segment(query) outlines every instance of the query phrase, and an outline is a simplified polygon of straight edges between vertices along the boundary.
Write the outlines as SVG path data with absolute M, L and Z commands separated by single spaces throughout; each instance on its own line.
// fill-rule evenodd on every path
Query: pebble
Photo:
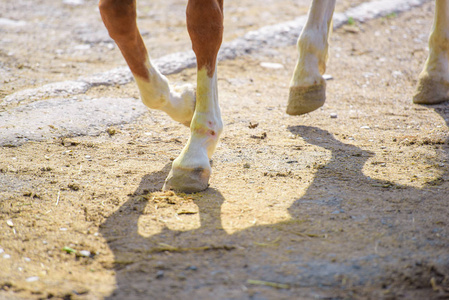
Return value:
M 26 22 L 24 21 L 18 21 L 10 19 L 4 18 L 0 18 L 0 26 L 6 26 L 13 27 L 17 27 L 26 25 Z
M 9 227 L 13 227 L 14 225 L 11 219 L 8 219 L 6 222 Z
M 164 271 L 160 270 L 156 273 L 156 278 L 160 279 L 161 278 L 164 276 Z
M 84 0 L 63 0 L 63 3 L 69 5 L 76 6 L 84 4 Z
M 37 276 L 34 276 L 26 278 L 26 281 L 29 282 L 34 282 L 39 280 L 39 277 Z
M 331 113 L 330 116 L 330 118 L 336 118 L 339 116 L 335 113 Z
M 403 75 L 404 74 L 400 71 L 393 71 L 392 74 L 394 78 L 395 76 L 395 78 Z
M 186 269 L 189 270 L 196 271 L 199 269 L 195 266 L 190 266 Z
M 9 259 L 12 257 L 8 254 L 4 254 L 3 257 L 5 259 Z
M 91 48 L 92 47 L 88 44 L 80 44 L 82 45 L 78 45 L 73 48 L 76 50 L 87 50 Z
M 332 80 L 333 78 L 333 76 L 329 74 L 325 74 L 322 76 L 324 80 Z
M 277 63 L 265 62 L 261 62 L 260 65 L 261 67 L 271 69 L 282 69 L 285 67 L 281 64 Z
M 0 248 L 0 254 L 4 252 L 4 249 Z
M 370 127 L 368 126 L 362 126 L 359 128 L 364 129 L 370 129 Z
M 87 250 L 81 250 L 79 253 L 80 255 L 85 257 L 89 257 L 91 256 L 91 252 Z
M 24 261 L 26 262 L 30 262 L 32 260 L 30 258 L 26 257 L 24 257 Z

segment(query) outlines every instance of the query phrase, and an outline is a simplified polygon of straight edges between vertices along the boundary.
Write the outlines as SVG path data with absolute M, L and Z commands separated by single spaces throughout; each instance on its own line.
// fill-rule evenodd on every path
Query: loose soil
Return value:
M 208 191 L 192 194 L 160 192 L 172 160 L 180 153 L 190 131 L 158 111 L 150 111 L 135 123 L 111 127 L 101 135 L 53 139 L 0 150 L 0 299 L 334 299 L 449 299 L 449 108 L 448 103 L 432 106 L 413 105 L 411 100 L 415 84 L 428 52 L 426 40 L 432 24 L 434 4 L 429 3 L 405 13 L 341 28 L 333 32 L 327 73 L 333 77 L 328 83 L 326 104 L 320 109 L 304 116 L 292 117 L 285 114 L 289 82 L 297 55 L 295 46 L 258 53 L 219 63 L 218 79 L 225 130 L 213 159 L 213 173 Z M 4 17 L 36 24 L 1 30 L 0 55 L 1 92 L 3 96 L 24 88 L 70 79 L 124 65 L 124 61 L 105 33 L 92 0 L 77 6 L 41 0 L 31 12 L 24 1 L 5 1 L 0 4 Z M 141 26 L 151 55 L 155 57 L 190 48 L 183 17 L 184 1 L 139 2 Z M 227 8 L 227 41 L 269 22 L 275 24 L 306 13 L 308 1 L 266 1 L 270 9 L 261 12 L 254 1 L 229 1 Z M 87 91 L 93 97 L 139 97 L 135 83 L 112 87 L 100 86 Z M 195 82 L 195 69 L 189 69 L 168 77 L 173 82 Z M 341 1 L 337 10 L 342 11 L 362 1 Z M 263 67 L 262 62 L 278 63 L 284 67 L 274 69 Z M 263 17 L 268 10 L 273 18 Z

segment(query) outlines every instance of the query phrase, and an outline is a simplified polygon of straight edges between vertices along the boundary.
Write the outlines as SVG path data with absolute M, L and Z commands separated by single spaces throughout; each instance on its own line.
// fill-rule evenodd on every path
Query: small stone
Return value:
M 197 271 L 199 269 L 195 266 L 191 266 L 187 267 L 187 270 Z
M 68 183 L 68 188 L 69 188 L 74 191 L 78 191 L 80 188 L 80 186 L 78 184 L 74 183 L 70 183 L 69 185 Z
M 0 248 L 0 254 L 4 252 L 4 249 Z
M 92 47 L 88 44 L 80 44 L 82 45 L 78 45 L 73 48 L 76 50 L 81 50 L 81 51 L 90 49 Z
M 4 254 L 3 257 L 5 259 L 9 259 L 12 257 L 8 254 Z
M 30 258 L 26 257 L 24 257 L 24 261 L 26 262 L 30 262 L 32 260 Z
M 156 273 L 156 278 L 158 279 L 163 278 L 164 274 L 164 271 L 160 270 Z
M 9 227 L 13 227 L 14 225 L 11 219 L 8 219 L 6 222 Z
M 326 74 L 322 75 L 323 79 L 326 80 L 332 80 L 333 78 L 333 76 L 329 74 Z
M 24 21 L 18 21 L 10 19 L 0 17 L 0 26 L 6 26 L 13 27 L 17 27 L 26 25 L 26 22 Z M 9 56 L 9 53 L 8 54 Z
M 39 277 L 37 276 L 34 276 L 26 278 L 26 281 L 29 282 L 34 282 L 39 280 Z
M 69 5 L 74 6 L 78 6 L 84 4 L 84 0 L 63 0 L 63 3 Z
M 80 255 L 85 257 L 89 257 L 91 256 L 91 252 L 87 250 L 81 250 L 79 253 Z
M 342 28 L 345 32 L 349 33 L 356 34 L 360 32 L 360 30 L 357 26 L 351 25 L 343 25 Z
M 400 71 L 393 71 L 392 73 L 393 77 L 397 78 L 398 77 L 402 76 L 404 74 Z
M 162 261 L 158 261 L 157 263 L 156 261 L 156 268 L 160 270 L 165 269 L 165 265 Z
M 245 163 L 243 166 L 243 168 L 249 169 L 251 167 L 249 163 Z
M 339 116 L 335 113 L 331 113 L 330 116 L 330 118 L 336 118 Z
M 106 130 L 109 135 L 111 136 L 116 134 L 116 129 L 115 129 L 111 127 Z
M 370 129 L 370 127 L 368 126 L 362 126 L 359 128 L 364 129 Z
M 260 65 L 261 67 L 271 69 L 282 69 L 285 67 L 281 64 L 277 63 L 265 62 L 261 62 Z

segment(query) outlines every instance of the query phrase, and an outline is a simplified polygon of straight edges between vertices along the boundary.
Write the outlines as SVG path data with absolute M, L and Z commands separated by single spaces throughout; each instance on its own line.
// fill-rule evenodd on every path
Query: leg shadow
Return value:
M 227 244 L 227 235 L 221 225 L 220 213 L 222 204 L 224 200 L 220 192 L 214 189 L 210 189 L 200 194 L 193 194 L 189 196 L 179 197 L 172 192 L 159 192 L 172 164 L 168 164 L 160 171 L 144 176 L 136 190 L 123 205 L 106 220 L 100 227 L 100 232 L 107 242 L 114 255 L 114 264 L 113 268 L 116 274 L 116 289 L 108 299 L 173 299 L 174 293 L 193 285 L 198 286 L 201 282 L 191 282 L 193 273 L 207 279 L 207 275 L 201 274 L 205 264 L 209 264 L 204 259 L 204 252 L 220 255 L 234 248 L 232 242 Z M 154 207 L 175 206 L 189 198 L 198 208 L 200 227 L 196 229 L 184 231 L 170 229 L 166 226 L 160 225 L 162 221 L 151 217 Z M 150 227 L 156 224 L 160 229 L 158 233 L 146 236 L 138 231 L 140 227 Z M 142 221 L 144 216 L 149 217 Z
M 313 127 L 295 126 L 288 129 L 295 134 L 299 134 L 308 142 L 331 151 L 331 160 L 318 168 L 314 179 L 303 196 L 297 199 L 288 210 L 292 219 L 277 224 L 254 226 L 228 235 L 224 230 L 221 223 L 221 207 L 225 199 L 218 190 L 209 189 L 204 192 L 187 196 L 159 192 L 170 167 L 143 177 L 134 195 L 101 225 L 100 230 L 114 254 L 117 288 L 108 299 L 276 299 L 322 297 L 338 298 L 348 296 L 348 286 L 357 296 L 357 289 L 364 290 L 368 285 L 378 289 L 402 286 L 413 289 L 420 284 L 431 293 L 430 278 L 438 285 L 443 285 L 445 268 L 448 264 L 447 245 L 442 238 L 428 240 L 435 226 L 425 219 L 438 212 L 433 206 L 427 214 L 412 215 L 414 210 L 425 208 L 430 199 L 438 205 L 442 205 L 440 192 L 432 186 L 421 189 L 398 185 L 388 181 L 370 178 L 363 173 L 363 167 L 375 153 L 336 140 L 329 132 Z M 173 230 L 157 220 L 156 206 L 176 205 L 189 199 L 196 207 L 200 226 L 187 230 Z M 161 228 L 157 233 L 143 234 L 138 230 L 157 226 Z M 441 114 L 447 121 L 448 113 L 445 106 Z M 265 286 L 263 282 L 281 284 L 275 287 Z

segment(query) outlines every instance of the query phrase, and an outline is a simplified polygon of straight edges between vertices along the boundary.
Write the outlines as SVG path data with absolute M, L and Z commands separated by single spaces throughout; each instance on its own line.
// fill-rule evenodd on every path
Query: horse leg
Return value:
M 335 0 L 314 0 L 309 10 L 307 22 L 302 31 L 298 39 L 297 48 L 299 52 L 299 57 L 297 63 L 290 85 L 290 89 L 287 109 L 287 113 L 291 115 L 301 115 L 315 110 L 323 105 L 326 97 L 325 94 L 326 83 L 322 76 L 325 72 L 328 53 L 328 40 L 331 30 L 333 12 L 335 7 Z
M 223 0 L 189 0 L 187 7 L 187 26 L 197 60 L 197 83 L 195 111 L 190 126 L 191 135 L 180 156 L 173 161 L 172 169 L 165 182 L 164 189 L 171 189 L 186 192 L 197 192 L 207 188 L 211 172 L 210 159 L 214 151 L 223 127 L 218 100 L 217 85 L 217 73 L 216 69 L 217 55 L 222 42 L 223 28 Z
M 449 100 L 449 0 L 436 0 L 434 23 L 433 25 L 432 32 L 429 38 L 429 55 L 425 64 L 424 68 L 419 77 L 415 95 L 414 94 L 413 102 L 419 104 L 437 104 Z
M 189 126 L 193 114 L 195 103 L 194 87 L 186 85 L 176 89 L 170 88 L 167 78 L 161 74 L 158 70 L 151 62 L 136 23 L 136 0 L 100 0 L 99 7 L 102 19 L 112 39 L 116 42 L 124 57 L 133 75 L 138 86 L 143 103 L 149 108 L 162 110 L 168 114 L 174 120 Z

